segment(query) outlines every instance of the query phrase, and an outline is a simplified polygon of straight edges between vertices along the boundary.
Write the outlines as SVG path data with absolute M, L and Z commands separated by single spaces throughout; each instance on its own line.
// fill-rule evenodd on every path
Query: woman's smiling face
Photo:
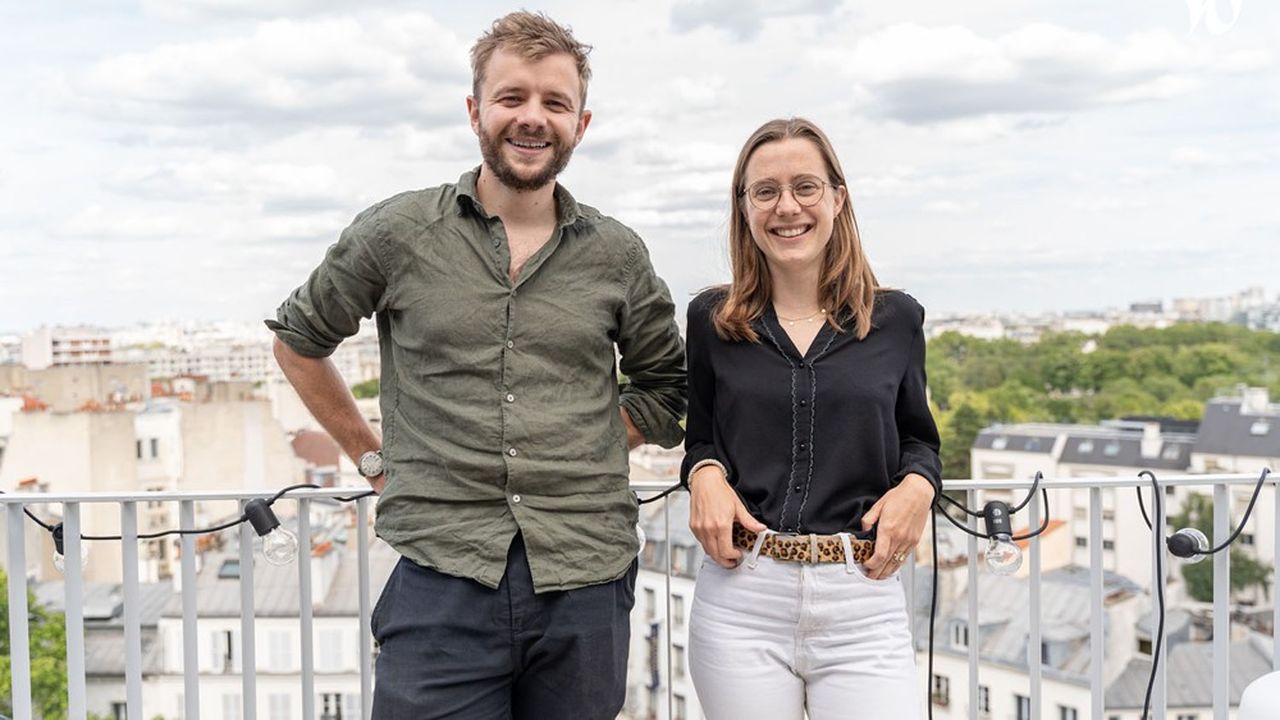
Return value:
M 745 194 L 740 202 L 754 241 L 772 268 L 798 270 L 821 266 L 823 254 L 832 235 L 835 217 L 845 203 L 846 189 L 829 185 L 830 173 L 818 147 L 807 139 L 787 138 L 759 146 L 747 162 L 744 177 Z M 772 207 L 762 209 L 752 202 L 753 189 L 777 187 Z M 810 205 L 803 204 L 812 201 L 813 183 L 817 183 L 818 200 Z

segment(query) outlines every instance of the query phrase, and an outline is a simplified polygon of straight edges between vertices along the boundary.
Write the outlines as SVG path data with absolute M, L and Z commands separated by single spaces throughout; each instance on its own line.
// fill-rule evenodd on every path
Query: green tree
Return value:
M 380 391 L 380 380 L 375 378 L 352 386 L 351 390 L 355 398 L 360 399 L 367 399 L 378 398 Z
M 42 720 L 65 720 L 67 711 L 66 650 L 65 620 L 62 613 L 56 613 L 36 604 L 34 595 L 28 591 L 28 621 L 31 688 L 34 710 Z M 0 713 L 10 717 L 13 713 L 10 692 L 12 677 L 12 661 L 9 643 L 9 618 L 8 595 L 0 592 L 0 694 Z M 7 587 L 7 573 L 0 568 L 0 587 Z
M 1269 588 L 1272 569 L 1250 556 L 1240 547 L 1233 545 L 1230 549 L 1230 591 L 1235 592 L 1252 587 L 1260 587 L 1266 594 Z M 1209 538 L 1213 538 L 1213 501 L 1208 495 L 1193 493 L 1187 497 L 1181 513 L 1170 518 L 1171 525 L 1176 528 L 1192 527 L 1200 530 Z M 1209 602 L 1213 600 L 1213 564 L 1210 557 L 1200 562 L 1182 566 L 1182 573 L 1187 585 L 1189 595 L 1198 601 Z

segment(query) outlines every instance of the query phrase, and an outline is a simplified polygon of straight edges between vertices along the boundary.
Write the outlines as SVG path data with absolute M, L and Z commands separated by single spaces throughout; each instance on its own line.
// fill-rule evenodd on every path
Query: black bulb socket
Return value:
M 984 505 L 982 513 L 987 537 L 1009 540 L 1012 534 L 1011 515 L 1009 505 L 1001 501 L 990 501 Z
M 1184 559 L 1188 559 L 1201 554 L 1205 554 L 1205 549 L 1194 535 L 1184 530 L 1179 530 L 1167 539 L 1167 546 L 1170 553 L 1176 557 Z
M 280 522 L 272 510 L 268 502 L 260 498 L 248 501 L 245 506 L 244 515 L 259 536 L 264 536 L 280 526 Z
M 58 523 L 53 528 L 51 532 L 52 535 L 56 553 L 60 555 L 65 555 L 64 546 L 64 528 L 62 523 Z

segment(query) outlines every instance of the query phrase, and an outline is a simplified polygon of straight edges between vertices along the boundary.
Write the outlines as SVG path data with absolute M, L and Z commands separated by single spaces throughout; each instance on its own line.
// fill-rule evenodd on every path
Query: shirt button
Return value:
M 514 346 L 514 342 L 510 340 L 509 339 L 506 343 L 506 347 L 511 350 Z
M 513 448 L 509 448 L 507 452 L 509 456 L 513 457 L 517 456 L 518 453 L 516 448 L 512 447 Z
M 516 397 L 512 394 L 508 394 L 505 396 L 505 400 L 509 403 L 510 403 L 514 402 L 515 398 Z
M 800 443 L 799 446 L 799 450 L 803 451 L 807 449 L 807 444 L 805 443 Z
M 793 492 L 798 493 L 802 492 L 802 486 L 797 485 L 793 487 Z
M 514 494 L 511 499 L 513 503 L 517 503 L 517 504 L 521 502 L 521 496 L 518 494 Z
M 798 402 L 801 407 L 805 407 L 808 404 L 806 399 L 802 399 Z

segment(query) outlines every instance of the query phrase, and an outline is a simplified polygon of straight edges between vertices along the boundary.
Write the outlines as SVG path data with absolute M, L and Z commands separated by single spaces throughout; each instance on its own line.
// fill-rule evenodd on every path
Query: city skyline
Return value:
M 685 1 L 586 7 L 556 1 L 536 5 L 595 46 L 589 104 L 596 117 L 562 180 L 577 197 L 638 229 L 681 311 L 693 291 L 728 277 L 724 253 L 729 174 L 740 143 L 761 121 L 775 116 L 808 115 L 830 132 L 845 167 L 868 253 L 882 283 L 911 291 L 933 313 L 1099 310 L 1145 299 L 1226 295 L 1259 284 L 1271 296 L 1280 211 L 1270 200 L 1280 188 L 1280 66 L 1268 40 L 1280 30 L 1280 10 L 1256 1 L 1199 4 L 1176 0 L 1145 7 L 1081 7 L 1059 0 L 1023 4 L 918 2 L 905 6 L 814 0 L 767 3 Z M 352 11 L 335 2 L 144 1 L 136 3 L 89 2 L 75 9 L 26 4 L 0 10 L 10 32 L 0 45 L 8 72 L 0 81 L 11 127 L 0 143 L 0 333 L 79 323 L 115 327 L 168 319 L 251 321 L 269 316 L 359 210 L 398 191 L 451 181 L 480 161 L 462 106 L 470 81 L 466 49 L 493 18 L 513 8 L 488 2 L 462 8 L 379 1 Z

